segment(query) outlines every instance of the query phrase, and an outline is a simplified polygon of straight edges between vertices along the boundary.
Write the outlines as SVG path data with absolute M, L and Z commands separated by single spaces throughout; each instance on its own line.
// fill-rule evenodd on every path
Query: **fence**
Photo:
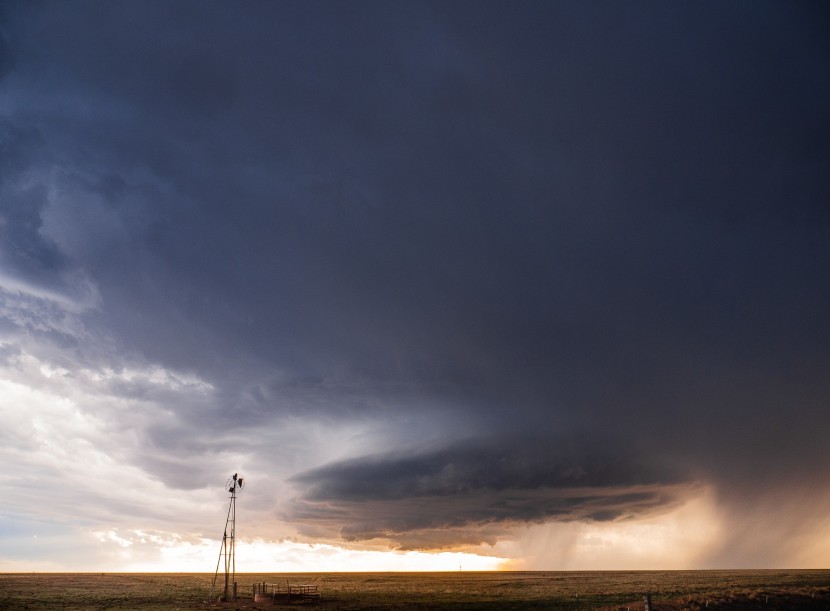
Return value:
M 319 592 L 317 584 L 304 584 L 294 585 L 288 584 L 284 585 L 262 582 L 253 585 L 253 596 L 255 602 L 268 601 L 295 602 L 302 602 L 318 600 L 321 596 Z

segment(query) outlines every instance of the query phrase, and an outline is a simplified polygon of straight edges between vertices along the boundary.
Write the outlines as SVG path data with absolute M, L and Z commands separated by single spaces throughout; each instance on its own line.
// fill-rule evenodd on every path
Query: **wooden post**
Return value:
M 645 611 L 653 611 L 652 603 L 650 594 L 646 594 L 645 596 L 644 594 L 644 605 Z

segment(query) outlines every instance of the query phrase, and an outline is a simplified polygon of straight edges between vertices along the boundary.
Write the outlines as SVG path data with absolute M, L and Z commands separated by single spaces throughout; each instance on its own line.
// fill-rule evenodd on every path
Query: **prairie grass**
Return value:
M 758 610 L 793 609 L 830 609 L 830 570 L 776 570 L 770 571 L 474 572 L 430 573 L 313 573 L 237 574 L 239 601 L 232 603 L 217 604 L 218 590 L 211 591 L 212 574 L 0 574 L 0 609 L 63 610 L 157 611 L 179 609 L 294 609 L 314 606 L 326 611 L 400 610 L 405 609 L 463 611 L 608 610 L 643 610 L 643 594 L 651 594 L 654 611 L 715 609 Z M 252 601 L 252 584 L 264 582 L 283 585 L 316 584 L 323 597 L 319 602 L 287 605 Z

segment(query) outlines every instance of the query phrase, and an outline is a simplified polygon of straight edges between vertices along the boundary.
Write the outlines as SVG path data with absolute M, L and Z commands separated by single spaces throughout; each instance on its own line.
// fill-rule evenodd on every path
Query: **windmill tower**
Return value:
M 243 489 L 244 479 L 235 472 L 226 482 L 225 489 L 231 493 L 225 528 L 212 587 L 212 592 L 215 587 L 219 572 L 219 568 L 224 557 L 224 592 L 219 601 L 226 602 L 232 602 L 237 600 L 237 584 L 235 580 L 235 537 L 236 503 L 237 494 Z

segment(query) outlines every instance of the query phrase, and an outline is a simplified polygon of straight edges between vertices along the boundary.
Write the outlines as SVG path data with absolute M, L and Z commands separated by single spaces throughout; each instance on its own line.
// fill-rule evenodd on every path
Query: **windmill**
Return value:
M 225 489 L 231 493 L 225 528 L 211 591 L 215 588 L 216 583 L 219 573 L 219 567 L 224 557 L 224 594 L 219 600 L 225 602 L 236 601 L 237 595 L 237 585 L 235 579 L 235 525 L 236 503 L 237 494 L 242 491 L 244 484 L 244 479 L 235 472 L 226 482 Z

